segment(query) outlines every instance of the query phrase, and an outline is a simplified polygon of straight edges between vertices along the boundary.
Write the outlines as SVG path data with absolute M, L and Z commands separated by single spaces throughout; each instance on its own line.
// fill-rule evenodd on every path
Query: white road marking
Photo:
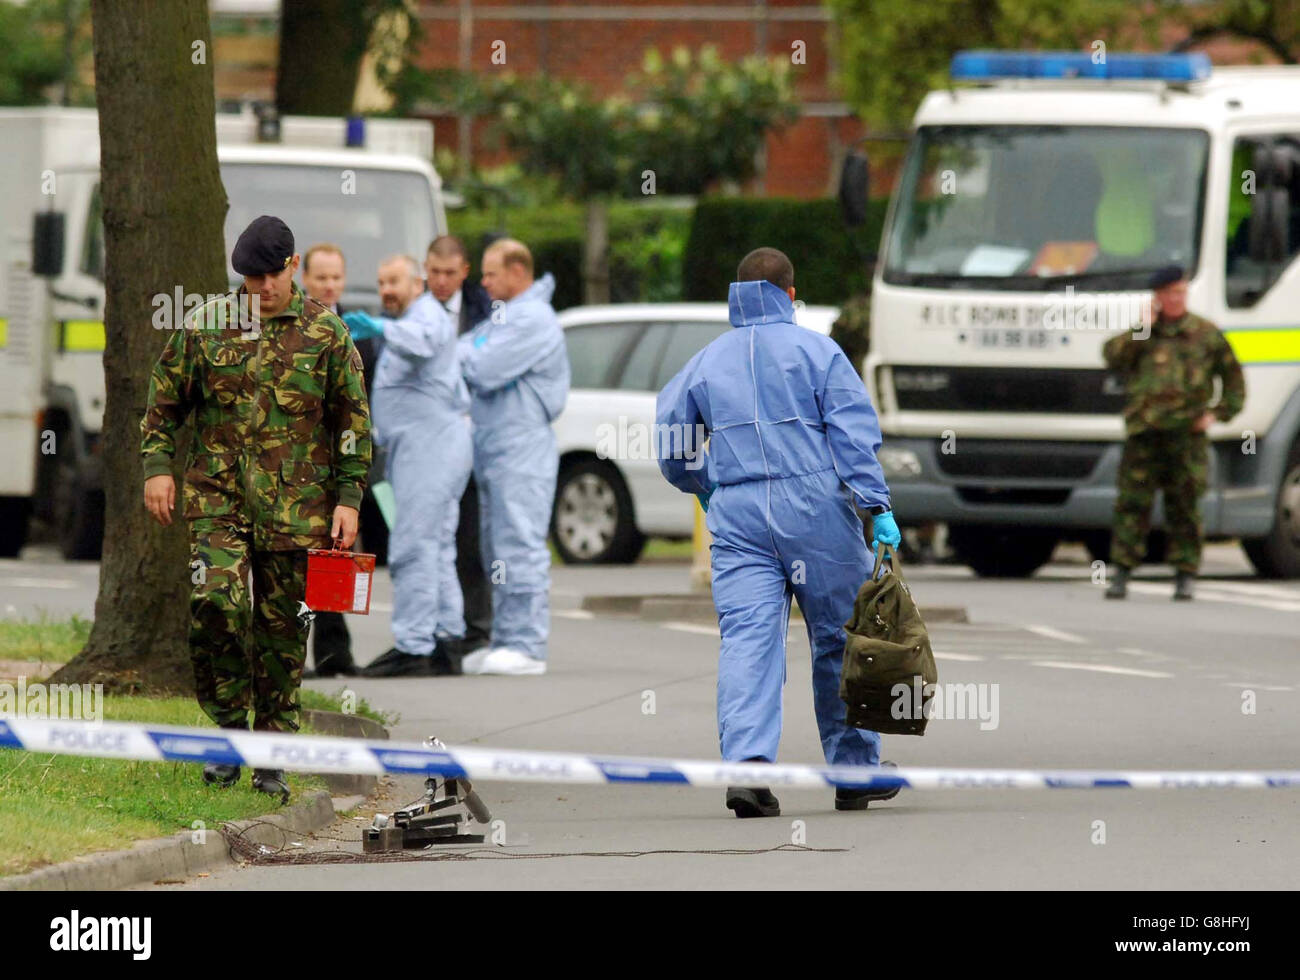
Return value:
M 1284 601 L 1216 591 L 1214 586 L 1202 584 L 1196 589 L 1196 598 L 1203 601 L 1231 603 L 1286 612 L 1300 612 L 1300 601 Z M 1133 591 L 1144 594 L 1170 596 L 1172 592 L 1172 586 L 1133 582 L 1129 587 Z
M 0 586 L 6 586 L 18 588 L 64 589 L 74 589 L 80 586 L 76 581 L 63 579 L 48 579 L 20 577 L 0 579 Z
M 1255 684 L 1236 682 L 1225 682 L 1223 686 L 1245 689 L 1271 691 L 1292 691 L 1296 689 L 1291 686 L 1279 685 Z
M 668 621 L 660 624 L 663 628 L 676 631 L 706 635 L 716 637 L 720 637 L 720 632 L 718 627 L 684 622 Z
M 1173 678 L 1172 674 L 1161 672 L 1098 664 L 1089 664 L 1073 662 L 1049 661 L 1035 661 L 1032 665 L 1042 667 L 1062 669 L 1081 670 L 1141 677 L 1158 678 Z
M 936 660 L 947 660 L 965 662 L 973 662 L 987 660 L 983 656 L 950 652 L 932 651 Z
M 1294 601 L 1300 601 L 1300 592 L 1293 588 L 1281 586 L 1252 583 L 1241 583 L 1205 580 L 1204 584 L 1216 590 L 1239 593 L 1250 596 L 1272 598 Z
M 1088 639 L 1044 625 L 1025 625 L 1023 629 L 1047 638 L 1075 644 L 1088 644 Z
M 569 610 L 557 610 L 553 611 L 553 615 L 557 617 L 576 620 L 591 620 L 595 619 L 595 615 L 592 611 L 579 609 L 571 609 Z

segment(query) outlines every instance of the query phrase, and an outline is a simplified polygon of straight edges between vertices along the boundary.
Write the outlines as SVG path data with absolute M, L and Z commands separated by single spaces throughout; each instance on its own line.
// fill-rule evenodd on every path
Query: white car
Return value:
M 694 499 L 669 484 L 660 473 L 652 440 L 657 394 L 694 354 L 731 327 L 726 303 L 684 303 L 676 304 L 628 304 L 574 307 L 558 313 L 565 333 L 572 374 L 571 389 L 565 410 L 553 423 L 561 458 L 550 534 L 558 552 L 566 563 L 630 563 L 638 558 L 647 537 L 688 538 L 693 533 Z M 827 336 L 840 311 L 833 306 L 797 306 L 796 323 Z

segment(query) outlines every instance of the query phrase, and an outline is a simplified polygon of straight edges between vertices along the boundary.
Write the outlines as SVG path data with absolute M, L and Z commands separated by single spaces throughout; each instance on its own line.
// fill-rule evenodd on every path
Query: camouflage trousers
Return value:
M 297 618 L 305 593 L 306 551 L 262 551 L 253 549 L 251 529 L 209 520 L 195 520 L 190 523 L 191 573 L 191 622 L 189 640 L 198 703 L 218 726 L 246 729 L 251 706 L 254 730 L 297 732 L 300 714 L 299 694 L 309 627 Z
M 1155 490 L 1163 490 L 1165 521 L 1169 542 L 1167 561 L 1177 570 L 1195 573 L 1199 569 L 1202 541 L 1202 522 L 1198 502 L 1206 489 L 1209 459 L 1207 434 L 1178 429 L 1163 431 L 1149 431 L 1130 435 L 1125 444 L 1119 470 L 1111 559 L 1123 568 L 1133 569 L 1140 564 L 1145 554 Z

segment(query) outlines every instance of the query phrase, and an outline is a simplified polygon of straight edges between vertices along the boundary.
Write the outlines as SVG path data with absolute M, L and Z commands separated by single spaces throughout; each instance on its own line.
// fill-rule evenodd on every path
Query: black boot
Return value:
M 286 776 L 284 770 L 255 769 L 253 774 L 252 783 L 254 789 L 269 795 L 280 796 L 282 805 L 288 802 L 290 794 Z
M 373 662 L 361 670 L 360 677 L 426 676 L 430 674 L 430 656 L 423 656 L 406 653 L 395 647 L 388 650 Z
M 1193 585 L 1195 578 L 1194 573 L 1180 570 L 1176 572 L 1175 585 L 1175 590 L 1172 598 L 1177 601 L 1191 601 L 1194 597 L 1194 592 Z
M 1110 599 L 1125 599 L 1127 595 L 1127 589 L 1129 573 L 1129 569 L 1119 566 L 1112 577 L 1111 582 L 1105 593 L 1105 598 Z
M 335 612 L 320 612 L 315 615 L 312 643 L 312 652 L 315 669 L 303 671 L 303 679 L 324 678 L 339 676 L 357 676 L 358 671 L 352 659 L 350 634 L 343 614 Z
M 769 787 L 741 787 L 733 786 L 727 788 L 725 804 L 727 808 L 733 810 L 738 818 L 780 816 L 779 800 L 770 792 Z M 756 757 L 742 761 L 764 763 L 768 760 Z
M 209 785 L 214 785 L 220 788 L 229 788 L 237 784 L 241 775 L 241 767 L 237 765 L 217 763 L 209 763 L 204 766 L 202 774 L 203 781 Z
M 859 789 L 837 788 L 835 796 L 835 810 L 862 810 L 867 809 L 870 802 L 878 802 L 892 799 L 897 796 L 900 791 L 900 786 L 885 788 L 867 788 Z M 897 768 L 897 764 L 891 761 L 883 761 L 878 764 L 883 768 Z
M 431 660 L 430 671 L 434 676 L 454 676 L 463 674 L 462 663 L 464 641 L 458 637 L 436 638 L 435 650 Z

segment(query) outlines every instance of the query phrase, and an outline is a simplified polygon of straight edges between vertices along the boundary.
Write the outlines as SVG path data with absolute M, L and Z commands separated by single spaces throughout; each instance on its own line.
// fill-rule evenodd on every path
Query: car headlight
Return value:
M 882 447 L 877 454 L 877 458 L 886 477 L 908 478 L 921 476 L 922 466 L 919 456 L 911 450 L 886 447 Z

